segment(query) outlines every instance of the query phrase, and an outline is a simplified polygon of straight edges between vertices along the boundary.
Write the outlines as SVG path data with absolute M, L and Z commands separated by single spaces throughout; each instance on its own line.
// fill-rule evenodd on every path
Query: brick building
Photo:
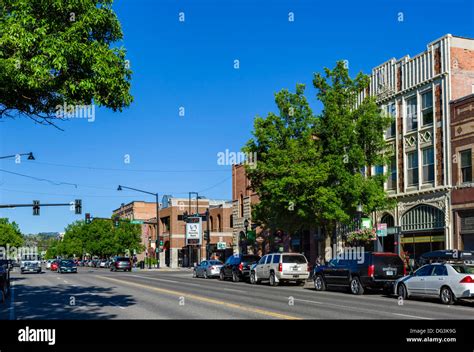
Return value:
M 472 169 L 474 149 L 474 94 L 471 94 L 451 102 L 451 148 L 452 156 L 451 160 L 452 168 L 452 183 L 453 187 L 451 196 L 453 216 L 453 229 L 454 233 L 453 244 L 454 248 L 469 250 L 474 250 L 474 187 Z
M 188 198 L 176 198 L 166 194 L 162 199 L 160 211 L 160 240 L 163 241 L 163 251 L 159 254 L 160 260 L 160 265 L 174 268 L 183 266 L 187 267 L 206 258 L 206 256 L 211 256 L 218 254 L 221 259 L 223 259 L 232 252 L 231 203 L 224 200 L 212 200 L 203 198 L 191 200 L 191 205 Z M 194 245 L 186 246 L 185 240 L 186 234 L 186 224 L 182 217 L 183 213 L 194 214 L 198 212 L 202 214 L 209 208 L 209 217 L 210 239 L 209 244 L 202 238 L 202 246 Z M 150 247 L 155 251 L 156 231 L 156 216 L 148 220 L 146 232 L 151 239 Z M 204 220 L 202 224 L 203 233 L 208 230 L 207 222 Z M 221 250 L 217 248 L 219 242 L 224 243 L 226 248 Z
M 142 230 L 141 235 L 141 242 L 147 249 L 149 245 L 148 240 L 149 235 L 147 222 L 150 218 L 155 217 L 156 219 L 156 203 L 154 202 L 134 201 L 126 204 L 122 204 L 118 209 L 113 210 L 113 216 L 118 216 L 122 219 L 126 219 L 140 221 L 145 222 L 141 226 Z M 137 253 L 137 260 L 143 260 L 146 255 L 146 251 L 141 253 Z
M 456 243 L 453 234 L 451 218 L 451 182 L 452 178 L 451 159 L 451 115 L 449 102 L 472 92 L 474 83 L 474 40 L 455 36 L 448 34 L 428 44 L 426 50 L 413 57 L 406 56 L 399 59 L 392 59 L 372 69 L 370 87 L 360 95 L 360 100 L 368 95 L 375 96 L 379 105 L 389 114 L 394 117 L 394 122 L 385 134 L 386 140 L 394 152 L 394 156 L 387 170 L 373 166 L 371 173 L 386 172 L 390 175 L 385 187 L 390 196 L 397 200 L 396 208 L 374 214 L 374 223 L 387 223 L 389 227 L 401 226 L 402 235 L 401 239 L 402 249 L 412 257 L 418 257 L 421 253 L 432 250 L 455 247 Z M 385 250 L 393 249 L 394 238 L 386 238 Z

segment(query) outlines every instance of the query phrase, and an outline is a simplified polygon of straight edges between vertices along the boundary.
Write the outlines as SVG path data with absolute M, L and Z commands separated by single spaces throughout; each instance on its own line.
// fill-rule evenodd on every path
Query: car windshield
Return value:
M 124 257 L 120 257 L 115 260 L 117 261 L 122 262 L 126 262 L 124 261 L 128 262 L 130 261 L 129 258 Z
M 463 274 L 474 274 L 474 267 L 463 265 L 452 265 L 453 269 L 457 272 Z
M 304 256 L 300 255 L 283 255 L 283 263 L 296 264 L 303 264 L 307 263 L 306 259 Z
M 73 266 L 74 263 L 72 261 L 66 260 L 67 261 L 62 261 L 61 264 L 61 266 Z
M 209 261 L 209 264 L 212 265 L 220 265 L 223 263 L 219 261 Z

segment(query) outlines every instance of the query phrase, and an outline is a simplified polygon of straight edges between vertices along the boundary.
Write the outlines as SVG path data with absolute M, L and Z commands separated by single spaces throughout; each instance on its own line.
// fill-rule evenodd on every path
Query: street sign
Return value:
M 387 224 L 385 223 L 379 223 L 381 224 L 377 224 L 377 232 L 376 230 L 377 237 L 386 237 L 387 235 Z
M 217 248 L 218 250 L 222 250 L 226 249 L 226 243 L 224 242 L 218 242 L 217 244 Z
M 364 229 L 372 229 L 372 222 L 370 218 L 362 218 L 361 221 L 361 228 Z
M 132 219 L 131 224 L 144 224 L 144 221 L 140 220 L 133 220 Z
M 200 245 L 201 244 L 202 232 L 202 218 L 200 217 L 188 217 L 186 225 L 186 243 L 187 245 L 194 244 Z

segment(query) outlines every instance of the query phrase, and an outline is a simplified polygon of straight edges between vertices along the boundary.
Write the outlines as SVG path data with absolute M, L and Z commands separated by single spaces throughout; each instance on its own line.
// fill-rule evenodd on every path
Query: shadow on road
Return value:
M 135 299 L 130 295 L 115 294 L 112 287 L 87 286 L 87 287 L 63 285 L 53 286 L 29 286 L 27 282 L 23 283 L 24 278 L 14 278 L 14 317 L 16 319 L 42 319 L 91 320 L 112 319 L 117 317 L 117 314 L 104 311 L 104 308 L 120 309 L 119 307 L 125 308 L 136 304 Z M 9 319 L 11 298 L 9 298 L 5 305 L 0 305 L 0 320 Z

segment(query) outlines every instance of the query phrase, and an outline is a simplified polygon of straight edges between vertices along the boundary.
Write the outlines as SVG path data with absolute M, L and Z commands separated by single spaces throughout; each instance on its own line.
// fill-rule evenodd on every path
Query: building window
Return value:
M 429 183 L 434 181 L 434 151 L 433 147 L 429 147 L 431 148 L 427 148 L 423 149 L 423 183 Z
M 233 217 L 231 214 L 230 219 L 230 227 L 232 230 L 233 226 Z
M 418 156 L 417 151 L 415 151 L 407 154 L 407 159 L 408 163 L 407 167 L 408 173 L 408 184 L 409 186 L 413 186 L 418 184 Z
M 243 217 L 244 215 L 244 198 L 242 194 L 240 196 L 240 217 Z
M 431 90 L 421 95 L 422 101 L 421 113 L 422 117 L 422 121 L 423 125 L 429 125 L 433 123 L 433 101 L 432 92 Z
M 460 152 L 461 166 L 461 182 L 464 183 L 468 183 L 472 182 L 472 153 L 471 149 L 463 151 Z
M 390 171 L 388 176 L 387 183 L 387 187 L 389 190 L 393 190 L 396 189 L 397 175 L 396 157 L 394 156 L 392 156 L 389 165 Z
M 218 214 L 217 217 L 217 231 L 219 232 L 223 232 L 222 227 L 222 223 L 220 214 Z
M 406 102 L 407 128 L 407 132 L 408 131 L 416 130 L 418 126 L 417 115 L 417 100 L 416 96 L 406 100 Z
M 395 136 L 396 132 L 396 115 L 395 104 L 392 103 L 392 104 L 387 105 L 386 109 L 387 111 L 388 116 L 391 117 L 392 120 L 389 128 L 387 129 L 386 134 L 386 138 L 390 138 Z
M 214 232 L 214 225 L 213 218 L 214 217 L 210 216 L 210 231 Z

